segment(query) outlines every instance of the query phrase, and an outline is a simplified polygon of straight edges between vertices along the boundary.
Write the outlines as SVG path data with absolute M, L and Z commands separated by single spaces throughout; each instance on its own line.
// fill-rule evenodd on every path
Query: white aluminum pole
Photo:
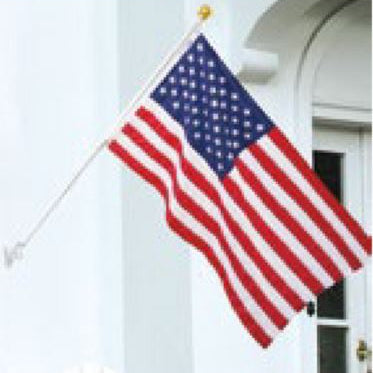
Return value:
M 60 193 L 48 204 L 46 209 L 40 216 L 31 226 L 23 239 L 18 241 L 13 247 L 3 247 L 4 263 L 6 267 L 10 268 L 16 260 L 22 259 L 25 248 L 36 234 L 39 232 L 53 212 L 72 188 L 84 172 L 101 151 L 101 150 L 107 146 L 111 139 L 121 127 L 127 118 L 137 106 L 140 100 L 151 91 L 163 76 L 169 67 L 189 45 L 192 40 L 199 32 L 203 23 L 211 14 L 211 9 L 208 5 L 204 5 L 199 8 L 198 15 L 198 19 L 165 58 L 150 78 L 127 106 L 123 110 L 119 115 L 113 128 L 91 149 L 67 182 L 62 188 Z

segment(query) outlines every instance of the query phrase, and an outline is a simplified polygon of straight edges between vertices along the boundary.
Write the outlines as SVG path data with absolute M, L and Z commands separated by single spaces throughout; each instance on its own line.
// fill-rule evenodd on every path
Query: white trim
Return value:
M 324 121 L 331 125 L 355 127 L 371 128 L 372 114 L 370 107 L 365 107 L 345 104 L 315 101 L 312 107 L 313 115 L 313 119 L 319 120 L 321 125 Z
M 279 58 L 278 54 L 260 50 L 248 48 L 243 50 L 241 54 L 242 64 L 238 73 L 238 77 L 241 81 L 246 82 L 252 82 L 263 83 L 267 81 L 275 75 L 278 70 L 279 66 Z
M 344 328 L 348 329 L 350 326 L 350 321 L 347 319 L 338 319 L 322 318 L 318 318 L 317 323 L 318 326 L 323 326 L 339 328 Z

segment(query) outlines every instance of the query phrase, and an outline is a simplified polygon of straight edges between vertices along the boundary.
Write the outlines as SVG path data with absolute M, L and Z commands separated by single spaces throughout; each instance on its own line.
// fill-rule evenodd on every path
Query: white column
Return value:
M 123 221 L 125 333 L 125 370 L 129 373 L 169 373 L 173 372 L 188 373 L 192 371 L 191 318 L 190 248 L 168 228 L 165 219 L 165 207 L 162 199 L 154 188 L 148 185 L 131 171 L 123 168 Z M 125 103 L 138 91 L 169 51 L 184 33 L 184 11 L 182 2 L 173 0 L 126 0 L 119 2 L 120 79 L 120 88 L 121 102 Z
M 58 190 L 57 186 L 68 178 L 72 168 L 96 139 L 112 121 L 118 113 L 116 67 L 116 2 L 112 0 L 18 1 L 0 1 L 0 123 L 0 175 L 0 231 L 2 240 L 11 241 L 16 236 L 19 223 L 33 219 Z M 0 371 L 10 373 L 28 372 L 33 373 L 61 372 L 67 368 L 90 360 L 121 371 L 122 359 L 121 244 L 121 220 L 119 167 L 111 156 L 102 154 L 90 168 L 43 229 L 26 250 L 25 259 L 10 271 L 0 271 Z

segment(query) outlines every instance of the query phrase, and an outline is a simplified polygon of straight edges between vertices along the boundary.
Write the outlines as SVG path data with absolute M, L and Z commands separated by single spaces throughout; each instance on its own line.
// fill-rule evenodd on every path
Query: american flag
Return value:
M 359 225 L 326 188 L 291 143 L 240 84 L 222 61 L 203 35 L 199 34 L 170 70 L 159 79 L 159 83 L 141 103 L 109 144 L 109 149 L 139 175 L 155 187 L 165 200 L 167 222 L 171 229 L 203 253 L 220 277 L 231 305 L 247 330 L 263 347 L 267 347 L 295 314 L 317 295 L 337 282 L 352 271 L 359 269 L 371 253 L 371 240 Z

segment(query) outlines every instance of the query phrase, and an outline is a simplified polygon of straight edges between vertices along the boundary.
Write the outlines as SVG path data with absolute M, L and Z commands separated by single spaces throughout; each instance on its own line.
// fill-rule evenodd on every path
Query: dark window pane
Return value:
M 322 151 L 313 151 L 313 161 L 315 172 L 318 174 L 320 178 L 332 193 L 341 201 L 342 197 L 342 154 Z M 345 284 L 343 280 L 329 289 L 325 291 L 318 297 L 317 308 L 317 313 L 318 317 L 339 319 L 345 319 Z
M 346 329 L 342 328 L 319 326 L 318 329 L 318 373 L 347 373 L 346 362 Z
M 317 305 L 317 316 L 322 318 L 341 319 L 345 319 L 345 285 L 343 280 L 332 287 L 328 289 L 318 296 Z
M 335 196 L 340 202 L 342 198 L 342 182 L 341 178 L 342 162 L 342 154 L 338 153 L 327 152 L 321 151 L 313 151 L 313 159 L 314 169 L 320 178 L 328 188 Z

